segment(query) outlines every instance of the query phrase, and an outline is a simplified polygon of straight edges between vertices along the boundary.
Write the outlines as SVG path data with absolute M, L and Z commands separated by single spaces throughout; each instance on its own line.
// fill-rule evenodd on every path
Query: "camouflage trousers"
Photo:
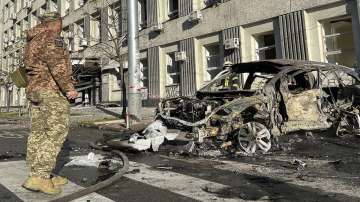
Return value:
M 27 96 L 31 103 L 31 130 L 27 144 L 27 164 L 30 169 L 30 173 L 29 176 L 35 176 L 45 178 L 49 178 L 51 173 L 55 167 L 57 157 L 67 136 L 69 128 L 69 103 L 65 97 L 61 94 L 56 92 L 45 91 L 43 92 L 39 92 L 28 94 Z

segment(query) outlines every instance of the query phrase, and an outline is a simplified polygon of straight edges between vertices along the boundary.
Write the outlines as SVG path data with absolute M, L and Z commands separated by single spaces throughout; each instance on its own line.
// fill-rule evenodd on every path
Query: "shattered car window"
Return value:
M 241 74 L 233 73 L 228 73 L 216 79 L 211 82 L 204 88 L 200 91 L 216 92 L 218 91 L 235 90 L 241 90 L 242 88 L 242 76 Z
M 322 73 L 320 76 L 320 77 L 322 81 L 322 86 L 325 87 L 337 87 L 340 85 L 345 86 L 350 85 L 354 85 L 355 83 L 355 79 L 344 71 L 322 71 Z
M 265 85 L 272 77 L 271 75 L 268 75 L 257 73 L 254 76 L 254 78 L 251 84 L 251 85 L 250 89 L 253 90 L 258 90 L 262 89 Z
M 228 73 L 209 83 L 205 88 L 201 89 L 201 91 L 211 92 L 226 91 L 252 90 L 259 90 L 263 88 L 268 81 L 272 78 L 273 78 L 273 75 L 261 73 Z M 245 77 L 245 82 L 243 83 L 244 79 Z

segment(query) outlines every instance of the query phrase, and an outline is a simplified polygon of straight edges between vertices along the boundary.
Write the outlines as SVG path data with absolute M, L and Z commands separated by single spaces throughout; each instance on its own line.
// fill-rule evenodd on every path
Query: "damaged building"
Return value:
M 161 99 L 192 95 L 216 76 L 223 68 L 224 63 L 235 63 L 274 59 L 288 59 L 309 60 L 337 64 L 355 68 L 360 60 L 360 13 L 360 2 L 356 0 L 325 0 L 321 1 L 303 0 L 278 0 L 274 1 L 250 0 L 139 0 L 139 32 L 140 60 L 142 73 L 143 101 L 145 105 L 154 105 Z M 1 44 L 0 93 L 0 106 L 10 105 L 15 106 L 25 104 L 24 89 L 17 89 L 10 82 L 6 82 L 7 72 L 11 72 L 17 66 L 21 48 L 22 32 L 38 24 L 38 16 L 47 11 L 59 11 L 63 17 L 63 36 L 72 55 L 72 64 L 79 82 L 77 88 L 81 93 L 76 102 L 87 104 L 121 102 L 123 90 L 119 75 L 122 69 L 126 69 L 126 39 L 121 42 L 121 51 L 113 56 L 103 54 L 97 47 L 101 44 L 109 44 L 114 31 L 105 25 L 116 24 L 116 38 L 126 36 L 127 27 L 126 0 L 117 1 L 113 0 L 2 0 L 0 4 L 1 14 L 0 39 Z M 117 22 L 112 24 L 115 15 Z

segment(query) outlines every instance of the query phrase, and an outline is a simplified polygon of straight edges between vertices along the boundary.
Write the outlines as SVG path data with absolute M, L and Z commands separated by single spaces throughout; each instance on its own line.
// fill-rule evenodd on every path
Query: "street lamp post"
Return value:
M 128 128 L 133 120 L 141 120 L 142 102 L 141 97 L 140 74 L 139 58 L 138 41 L 138 36 L 139 31 L 138 26 L 138 2 L 134 0 L 127 0 L 128 12 L 128 71 L 129 79 L 128 102 L 128 107 L 127 118 Z

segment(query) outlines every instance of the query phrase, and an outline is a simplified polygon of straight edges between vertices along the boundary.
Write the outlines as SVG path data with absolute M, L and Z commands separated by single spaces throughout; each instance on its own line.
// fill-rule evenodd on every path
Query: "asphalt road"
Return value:
M 320 136 L 308 137 L 301 135 L 294 135 L 282 139 L 282 147 L 277 151 L 273 151 L 268 154 L 249 157 L 237 157 L 210 158 L 187 157 L 170 154 L 167 150 L 157 153 L 148 152 L 138 153 L 127 153 L 131 162 L 130 172 L 118 182 L 104 190 L 98 191 L 96 196 L 79 201 L 153 201 L 159 202 L 178 201 L 320 201 L 360 201 L 360 160 L 359 138 L 348 138 L 342 139 L 325 134 Z M 25 164 L 26 139 L 28 131 L 27 126 L 14 124 L 0 124 L 0 201 L 46 201 L 52 198 L 36 193 L 29 193 L 21 188 L 20 185 L 26 175 Z M 81 128 L 73 128 L 62 152 L 59 165 L 60 174 L 68 177 L 73 183 L 73 187 L 85 187 L 95 183 L 107 177 L 95 167 L 83 166 L 68 166 L 62 167 L 71 157 L 85 155 L 91 152 L 100 153 L 89 148 L 87 144 L 101 138 L 101 131 L 93 129 Z M 296 159 L 306 162 L 306 167 L 301 167 L 291 163 Z

